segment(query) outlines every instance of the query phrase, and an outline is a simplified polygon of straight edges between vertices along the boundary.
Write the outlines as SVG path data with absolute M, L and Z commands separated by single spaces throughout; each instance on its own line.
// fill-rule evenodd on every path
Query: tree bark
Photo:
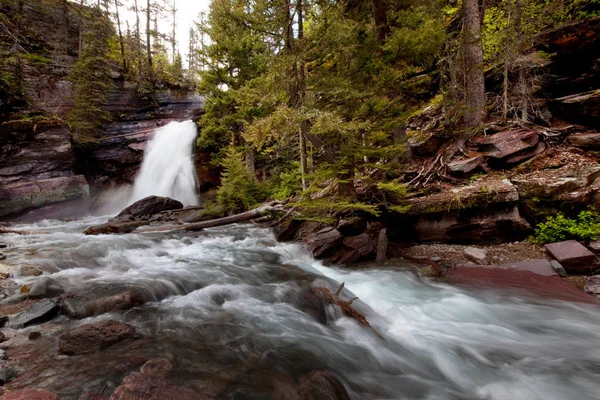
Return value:
M 387 252 L 388 242 L 387 233 L 387 229 L 385 228 L 381 229 L 378 235 L 377 247 L 376 254 L 376 262 L 380 263 L 385 261 Z
M 148 65 L 150 69 L 152 68 L 153 64 L 152 60 L 151 41 L 151 0 L 147 0 L 146 19 L 147 26 L 146 27 L 146 37 L 147 41 L 146 45 L 147 49 L 147 55 Z
M 176 0 L 174 0 L 173 2 L 172 17 L 173 15 L 172 32 L 172 39 L 171 37 L 172 45 L 172 60 L 173 64 L 175 62 L 176 52 L 176 11 L 177 13 L 176 6 Z
M 134 0 L 134 5 L 136 17 L 136 58 L 138 69 L 137 74 L 139 80 L 141 77 L 141 38 L 140 21 L 138 4 L 138 0 Z
M 122 63 L 123 72 L 126 73 L 127 71 L 127 63 L 125 55 L 125 50 L 121 26 L 118 0 L 115 0 L 115 7 L 117 24 L 119 40 Z
M 486 115 L 485 104 L 485 87 L 483 65 L 483 53 L 481 37 L 481 27 L 479 5 L 478 0 L 463 0 L 463 31 L 465 51 L 465 64 L 466 107 L 464 115 L 464 125 L 468 130 L 472 130 L 483 124 Z

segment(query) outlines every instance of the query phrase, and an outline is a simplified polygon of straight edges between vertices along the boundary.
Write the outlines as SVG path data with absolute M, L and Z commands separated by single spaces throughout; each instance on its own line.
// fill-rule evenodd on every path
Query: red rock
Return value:
M 136 218 L 152 215 L 162 211 L 178 209 L 183 208 L 183 204 L 176 200 L 167 197 L 149 196 L 132 204 L 123 210 L 116 216 L 118 217 L 124 215 L 130 215 Z
M 127 291 L 113 295 L 91 299 L 76 297 L 64 299 L 62 306 L 62 313 L 72 318 L 85 318 L 89 316 L 100 315 L 106 313 L 125 310 L 142 305 L 146 302 L 142 295 L 135 291 Z
M 138 372 L 134 372 L 127 376 L 111 395 L 110 400 L 207 400 L 210 398 L 195 392 L 189 388 L 177 386 L 173 385 L 163 378 L 143 374 Z
M 79 400 L 108 400 L 109 398 L 110 397 L 106 396 L 96 393 L 84 392 L 83 395 L 82 393 L 78 399 Z
M 545 298 L 586 303 L 597 305 L 599 304 L 597 300 L 577 288 L 557 275 L 541 275 L 532 271 L 519 268 L 512 268 L 509 266 L 488 266 L 460 265 L 449 270 L 447 276 L 450 283 L 457 284 L 474 286 L 480 288 L 484 287 L 499 288 L 511 288 L 523 290 Z M 525 266 L 525 261 L 521 266 Z
M 6 392 L 2 398 L 2 400 L 60 400 L 58 396 L 52 393 L 45 390 L 39 389 L 21 389 L 23 390 L 10 391 Z
M 526 150 L 534 148 L 538 145 L 539 139 L 536 132 L 518 128 L 504 131 L 475 141 L 479 151 L 483 152 L 486 157 L 499 162 L 504 159 Z
M 563 266 L 568 273 L 581 273 L 588 274 L 592 272 L 592 264 L 598 259 L 592 252 L 575 240 L 569 240 L 567 241 L 559 242 L 545 245 L 545 247 L 550 254 Z
M 356 236 L 348 237 L 343 239 L 343 244 L 351 249 L 357 250 L 361 256 L 365 256 L 370 254 L 375 251 L 375 247 L 369 236 L 365 233 Z
M 59 350 L 62 354 L 72 355 L 95 352 L 126 339 L 134 338 L 136 333 L 135 327 L 115 320 L 106 320 L 98 323 L 83 325 L 71 331 L 62 334 L 59 338 Z
M 600 296 L 600 275 L 594 275 L 588 279 L 584 288 L 585 292 L 595 296 Z

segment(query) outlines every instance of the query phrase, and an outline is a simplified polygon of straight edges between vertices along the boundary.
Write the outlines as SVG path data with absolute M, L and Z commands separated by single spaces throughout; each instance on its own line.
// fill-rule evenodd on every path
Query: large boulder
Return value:
M 176 200 L 167 197 L 153 196 L 149 196 L 145 198 L 137 201 L 123 210 L 117 215 L 117 219 L 124 216 L 131 216 L 134 218 L 148 217 L 162 211 L 179 209 L 183 208 L 183 204 Z
M 596 255 L 578 242 L 574 240 L 569 240 L 545 245 L 546 250 L 561 264 L 568 273 L 575 274 L 588 274 L 592 273 L 594 269 L 593 265 L 597 260 Z
M 59 338 L 59 350 L 61 354 L 74 355 L 95 352 L 115 344 L 126 339 L 134 338 L 136 334 L 136 330 L 134 326 L 113 320 L 107 320 L 92 324 L 83 325 L 75 329 L 62 334 Z

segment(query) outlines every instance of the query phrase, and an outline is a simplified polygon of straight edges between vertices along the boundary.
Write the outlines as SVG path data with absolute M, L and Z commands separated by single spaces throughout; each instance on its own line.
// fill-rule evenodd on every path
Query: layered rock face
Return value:
M 89 197 L 89 186 L 84 176 L 75 173 L 75 155 L 72 147 L 68 128 L 64 123 L 55 121 L 47 121 L 41 123 L 27 122 L 21 123 L 17 126 L 5 126 L 3 137 L 4 142 L 0 150 L 0 217 L 53 203 Z

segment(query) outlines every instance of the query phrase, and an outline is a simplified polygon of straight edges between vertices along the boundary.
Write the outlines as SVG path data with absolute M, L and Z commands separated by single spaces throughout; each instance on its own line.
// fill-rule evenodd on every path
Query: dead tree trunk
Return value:
M 465 57 L 466 107 L 464 115 L 464 122 L 466 130 L 472 130 L 481 125 L 484 121 L 486 113 L 485 108 L 485 87 L 483 65 L 483 51 L 482 46 L 479 4 L 478 0 L 463 0 L 463 29 L 465 52 Z
M 260 217 L 269 212 L 281 211 L 285 211 L 284 206 L 268 204 L 243 213 L 221 218 L 205 221 L 194 223 L 190 223 L 174 227 L 175 229 L 180 228 L 186 231 L 196 231 L 208 228 L 226 225 L 236 223 L 246 222 Z

